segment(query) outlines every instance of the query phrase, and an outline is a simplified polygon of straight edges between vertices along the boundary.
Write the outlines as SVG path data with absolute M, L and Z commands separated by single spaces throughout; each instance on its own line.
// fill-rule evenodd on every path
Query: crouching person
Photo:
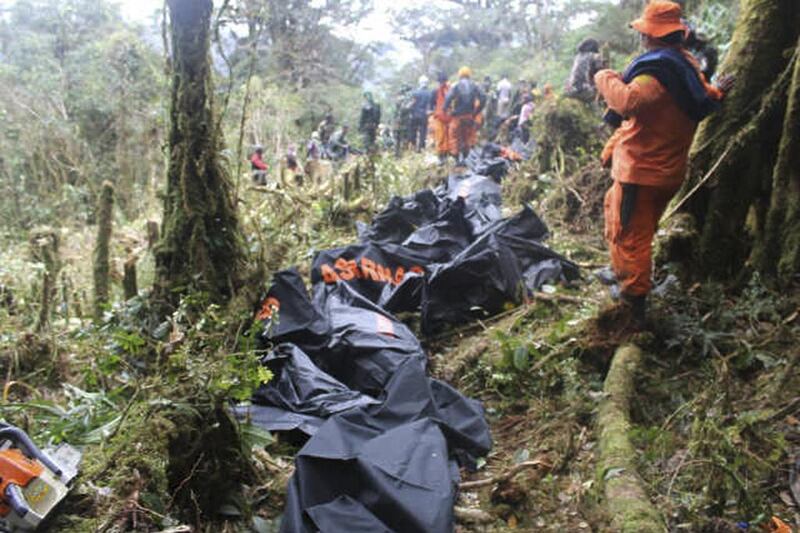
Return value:
M 265 185 L 267 181 L 268 166 L 263 159 L 263 147 L 259 145 L 256 145 L 253 152 L 250 157 L 252 182 L 257 185 Z

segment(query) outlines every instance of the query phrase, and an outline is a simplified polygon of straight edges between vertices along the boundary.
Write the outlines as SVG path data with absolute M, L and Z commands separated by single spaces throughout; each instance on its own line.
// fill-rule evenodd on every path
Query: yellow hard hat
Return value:
M 470 68 L 466 66 L 462 66 L 458 71 L 458 75 L 460 78 L 465 77 L 470 77 L 472 76 L 472 72 Z

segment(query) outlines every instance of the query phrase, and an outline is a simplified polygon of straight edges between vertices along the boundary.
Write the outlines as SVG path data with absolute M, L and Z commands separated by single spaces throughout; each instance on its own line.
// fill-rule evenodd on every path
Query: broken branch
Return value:
M 481 480 L 463 482 L 459 485 L 461 490 L 472 490 L 501 483 L 510 480 L 519 473 L 527 469 L 552 469 L 552 465 L 540 460 L 525 461 L 516 465 L 501 475 Z

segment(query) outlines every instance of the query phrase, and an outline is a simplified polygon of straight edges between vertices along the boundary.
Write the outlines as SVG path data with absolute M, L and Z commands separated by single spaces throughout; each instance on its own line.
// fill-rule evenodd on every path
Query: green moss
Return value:
M 144 401 L 132 406 L 117 434 L 103 445 L 86 448 L 75 488 L 65 503 L 63 512 L 56 517 L 53 530 L 74 533 L 98 530 L 100 524 L 107 524 L 122 520 L 131 499 L 153 511 L 166 514 L 169 503 L 166 499 L 170 493 L 166 470 L 168 457 L 168 446 L 170 439 L 176 435 L 176 424 L 167 417 L 165 412 L 156 411 Z
M 600 455 L 597 473 L 599 481 L 604 485 L 607 508 L 616 531 L 635 533 L 651 533 L 665 530 L 663 519 L 648 498 L 635 466 L 636 451 L 629 438 L 631 427 L 629 419 L 630 402 L 634 395 L 633 379 L 642 358 L 641 351 L 632 344 L 618 348 L 605 381 L 604 391 L 607 396 L 600 405 L 597 422 L 598 426 Z
M 123 426 L 114 438 L 103 448 L 86 455 L 81 480 L 91 480 L 95 485 L 108 487 L 117 495 L 124 497 L 130 493 L 137 483 L 133 472 L 136 471 L 144 484 L 141 490 L 162 496 L 167 493 L 167 481 L 165 472 L 168 442 L 176 433 L 176 425 L 161 412 L 151 412 L 151 408 L 144 402 L 132 407 Z
M 59 247 L 60 243 L 59 235 L 54 229 L 47 227 L 40 227 L 31 231 L 29 240 L 32 258 L 36 261 L 43 263 L 44 268 L 40 298 L 39 316 L 36 325 L 36 331 L 40 332 L 49 326 L 52 302 L 55 298 L 55 285 L 61 266 Z
M 770 194 L 782 129 L 775 124 L 783 124 L 788 78 L 785 74 L 789 62 L 785 50 L 796 45 L 800 23 L 800 10 L 795 2 L 787 0 L 743 0 L 732 42 L 720 71 L 735 74 L 739 81 L 735 89 L 726 97 L 722 109 L 704 121 L 700 126 L 691 158 L 692 172 L 681 197 L 719 161 L 710 186 L 694 193 L 686 208 L 699 222 L 698 263 L 695 272 L 723 278 L 739 275 L 753 247 L 761 237 L 770 201 Z M 747 216 L 755 212 L 752 235 L 745 232 Z
M 227 302 L 245 283 L 247 265 L 246 254 L 229 178 L 219 158 L 222 142 L 216 124 L 213 102 L 213 90 L 209 57 L 209 30 L 212 7 L 211 0 L 169 0 L 170 24 L 173 75 L 171 96 L 169 146 L 170 159 L 167 178 L 162 237 L 155 249 L 157 278 L 155 295 L 159 301 L 175 306 L 181 295 L 194 290 L 206 292 L 216 303 Z
M 571 174 L 590 159 L 597 156 L 601 147 L 601 139 L 597 131 L 600 118 L 595 109 L 578 100 L 570 98 L 557 98 L 540 104 L 534 115 L 532 129 L 536 136 L 538 164 L 541 171 L 556 171 L 563 175 Z

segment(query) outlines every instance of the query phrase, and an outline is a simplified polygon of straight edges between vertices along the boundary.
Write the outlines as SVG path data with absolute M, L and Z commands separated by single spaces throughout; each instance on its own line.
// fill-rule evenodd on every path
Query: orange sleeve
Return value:
M 625 84 L 620 74 L 605 68 L 595 75 L 595 83 L 600 94 L 604 99 L 609 108 L 623 116 L 632 116 L 637 114 L 639 110 L 659 100 L 665 94 L 665 89 L 654 77 L 646 75 L 637 76 L 631 83 Z
M 600 156 L 601 162 L 604 167 L 608 167 L 610 166 L 613 153 L 614 149 L 618 142 L 622 134 L 622 129 L 618 127 L 607 141 L 602 151 Z
M 703 82 L 705 86 L 706 90 L 710 97 L 716 100 L 720 101 L 724 99 L 725 93 L 721 90 L 715 85 L 708 83 L 703 76 Z

